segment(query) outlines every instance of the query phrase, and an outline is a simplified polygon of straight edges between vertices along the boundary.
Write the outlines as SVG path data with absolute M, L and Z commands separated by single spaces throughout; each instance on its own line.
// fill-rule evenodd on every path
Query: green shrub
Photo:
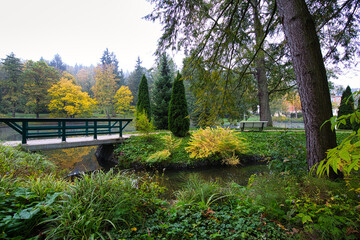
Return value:
M 23 151 L 20 147 L 11 147 L 0 145 L 0 176 L 9 175 L 15 178 L 21 177 L 34 176 L 40 176 L 41 174 L 55 172 L 56 168 L 55 164 L 54 164 L 48 160 L 42 155 L 36 153 L 32 153 Z
M 137 112 L 136 115 L 136 130 L 137 130 L 146 135 L 147 138 L 149 134 L 155 130 L 155 128 L 152 123 L 147 116 L 147 115 L 144 110 L 141 112 Z

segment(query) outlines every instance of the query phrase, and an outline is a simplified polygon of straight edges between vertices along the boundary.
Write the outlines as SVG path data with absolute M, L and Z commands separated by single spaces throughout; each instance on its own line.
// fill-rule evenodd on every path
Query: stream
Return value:
M 202 179 L 206 181 L 213 181 L 217 180 L 221 183 L 231 182 L 235 182 L 241 185 L 247 185 L 249 177 L 253 174 L 257 174 L 268 171 L 267 165 L 262 165 L 256 164 L 256 165 L 209 168 L 203 168 L 180 170 L 166 170 L 160 173 L 152 173 L 157 178 L 161 185 L 167 188 L 171 192 L 178 190 L 190 179 Z M 101 169 L 95 156 L 96 146 L 91 146 L 89 147 L 83 147 L 42 151 L 42 154 L 46 156 L 55 163 L 62 169 L 69 169 L 69 176 L 83 172 L 89 172 Z M 12 129 L 5 127 L 0 127 L 0 140 L 20 140 L 21 136 Z M 144 174 L 140 172 L 135 174 Z
M 242 166 L 236 166 L 203 168 L 176 170 L 171 169 L 158 172 L 150 172 L 150 175 L 156 178 L 160 185 L 167 188 L 169 193 L 179 190 L 183 185 L 187 183 L 189 179 L 195 179 L 209 181 L 216 181 L 222 184 L 229 182 L 235 182 L 243 186 L 247 185 L 249 177 L 253 174 L 257 174 L 269 171 L 267 165 L 253 164 L 252 165 Z M 85 147 L 43 151 L 41 152 L 54 162 L 56 162 L 59 167 L 63 169 L 69 169 L 69 175 L 101 169 L 96 159 L 95 155 L 96 147 L 92 146 L 93 147 Z M 142 176 L 145 172 L 136 172 L 135 174 Z

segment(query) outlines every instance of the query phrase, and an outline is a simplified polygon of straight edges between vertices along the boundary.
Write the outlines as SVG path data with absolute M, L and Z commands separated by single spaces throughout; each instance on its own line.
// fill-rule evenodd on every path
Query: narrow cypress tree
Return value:
M 150 122 L 151 120 L 151 110 L 149 94 L 147 79 L 145 75 L 146 74 L 143 74 L 139 86 L 138 99 L 137 103 L 136 108 L 137 113 L 142 113 L 144 110 L 146 114 Z
M 348 85 L 347 87 L 343 93 L 341 98 L 341 102 L 339 107 L 338 116 L 339 117 L 341 116 L 350 114 L 354 112 L 354 98 L 353 98 L 351 89 Z M 352 124 L 350 123 L 350 119 L 347 119 L 346 124 L 341 124 L 339 125 L 339 129 L 352 129 Z
M 168 121 L 169 105 L 171 97 L 171 91 L 172 79 L 171 72 L 168 59 L 166 55 L 167 54 L 163 54 L 161 58 L 160 65 L 160 74 L 158 79 L 154 82 L 153 97 L 153 102 L 152 113 L 154 117 L 154 124 L 157 129 L 168 129 Z
M 357 119 L 359 120 L 354 122 L 352 128 L 353 126 L 353 131 L 358 131 L 360 127 L 360 123 L 359 119 Z M 357 111 L 359 115 L 360 113 L 360 97 L 358 100 Z
M 184 137 L 188 133 L 190 125 L 190 121 L 188 112 L 186 99 L 185 94 L 185 90 L 181 75 L 182 74 L 178 73 L 176 79 L 174 80 L 169 108 L 169 118 L 168 122 L 169 126 L 169 130 L 176 136 L 180 137 Z

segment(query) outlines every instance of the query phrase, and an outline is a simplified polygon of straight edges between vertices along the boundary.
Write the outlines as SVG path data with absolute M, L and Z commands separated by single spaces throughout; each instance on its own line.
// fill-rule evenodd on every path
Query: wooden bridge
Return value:
M 14 141 L 2 143 L 6 145 L 16 145 L 20 144 L 25 148 L 32 151 L 51 149 L 71 148 L 75 147 L 99 145 L 105 144 L 120 143 L 130 136 L 124 136 L 123 133 L 124 128 L 133 120 L 131 119 L 79 119 L 57 118 L 41 119 L 19 118 L 0 118 L 0 122 L 4 123 L 17 132 L 22 135 L 22 141 Z

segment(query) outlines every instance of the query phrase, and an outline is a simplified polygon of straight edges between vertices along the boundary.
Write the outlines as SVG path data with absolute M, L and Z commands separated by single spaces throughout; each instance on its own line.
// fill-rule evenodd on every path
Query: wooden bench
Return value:
M 245 128 L 259 128 L 259 131 L 262 131 L 265 126 L 266 128 L 268 121 L 241 121 L 240 124 L 241 131 L 244 131 Z

